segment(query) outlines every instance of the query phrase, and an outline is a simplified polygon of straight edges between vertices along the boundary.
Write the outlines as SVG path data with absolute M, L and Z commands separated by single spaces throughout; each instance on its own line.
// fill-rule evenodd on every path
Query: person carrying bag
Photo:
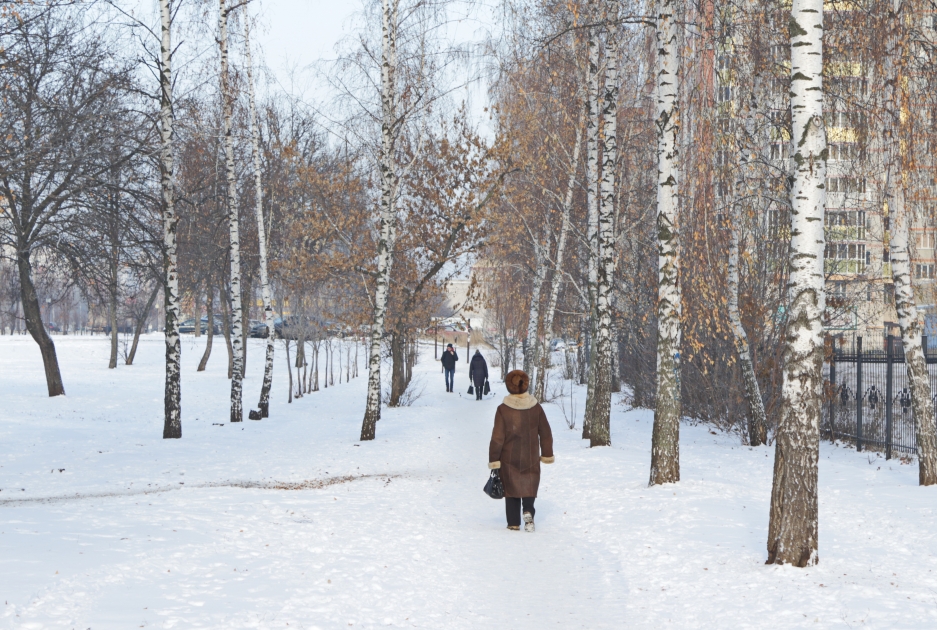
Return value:
M 530 379 L 526 373 L 516 369 L 506 376 L 505 383 L 510 394 L 497 409 L 489 449 L 489 469 L 498 473 L 504 489 L 506 515 L 509 530 L 520 530 L 522 509 L 525 532 L 534 532 L 534 503 L 539 488 L 541 463 L 550 464 L 555 462 L 552 433 L 543 408 L 534 397 L 527 393 Z
M 486 393 L 485 389 L 487 384 L 488 372 L 487 364 L 479 349 L 472 358 L 470 364 L 469 376 L 472 383 L 468 391 L 469 395 L 474 393 L 477 400 L 482 400 L 483 394 Z

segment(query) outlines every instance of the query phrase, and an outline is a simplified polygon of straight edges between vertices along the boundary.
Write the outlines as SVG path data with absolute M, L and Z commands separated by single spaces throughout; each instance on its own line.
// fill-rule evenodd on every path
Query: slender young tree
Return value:
M 561 226 L 554 263 L 554 272 L 550 295 L 546 312 L 544 316 L 544 344 L 541 356 L 540 366 L 535 382 L 535 397 L 539 400 L 543 400 L 547 372 L 550 367 L 551 360 L 550 355 L 553 338 L 553 325 L 560 289 L 563 283 L 563 265 L 566 245 L 570 224 L 570 217 L 581 152 L 583 130 L 581 121 L 577 125 L 569 177 L 566 192 L 563 200 Z
M 656 123 L 658 166 L 657 192 L 658 282 L 657 402 L 654 417 L 649 485 L 678 482 L 680 478 L 679 455 L 679 425 L 682 412 L 680 385 L 680 356 L 682 299 L 679 274 L 679 184 L 681 179 L 679 147 L 680 111 L 680 29 L 681 9 L 680 0 L 658 0 L 656 20 L 657 55 L 657 98 Z
M 823 118 L 823 0 L 793 0 L 789 25 L 791 52 L 791 81 L 792 153 L 796 164 L 791 191 L 791 229 L 788 324 L 785 342 L 780 414 L 775 440 L 776 446 L 767 548 L 769 564 L 789 564 L 800 567 L 815 565 L 818 560 L 818 502 L 817 489 L 819 434 L 823 380 L 822 368 L 824 353 L 822 314 L 825 307 L 824 269 L 824 218 L 826 199 L 826 137 Z
M 242 396 L 244 353 L 243 335 L 239 227 L 239 214 L 234 156 L 233 115 L 233 102 L 234 96 L 229 74 L 228 41 L 228 26 L 229 16 L 235 7 L 229 7 L 224 0 L 219 0 L 219 41 L 221 66 L 220 72 L 226 183 L 226 198 L 228 209 L 230 280 L 232 365 L 230 423 L 243 421 Z
M 586 160 L 587 172 L 587 223 L 586 244 L 588 256 L 587 278 L 590 318 L 589 322 L 587 346 L 589 370 L 587 376 L 587 397 L 583 421 L 582 438 L 589 439 L 594 401 L 595 371 L 592 367 L 594 355 L 594 332 L 597 272 L 598 264 L 599 198 L 599 165 L 601 161 L 599 135 L 599 47 L 597 26 L 588 31 L 587 103 L 586 130 L 587 152 Z
M 605 58 L 605 76 L 602 118 L 602 136 L 604 147 L 601 179 L 598 239 L 598 254 L 595 291 L 595 341 L 594 380 L 592 416 L 590 422 L 590 447 L 611 445 L 610 430 L 612 363 L 611 325 L 612 313 L 612 283 L 615 267 L 614 240 L 616 177 L 618 156 L 617 143 L 617 105 L 619 93 L 618 62 L 618 0 L 609 0 L 607 8 L 607 28 Z
M 181 315 L 177 263 L 176 233 L 178 220 L 174 204 L 173 143 L 174 120 L 173 109 L 171 60 L 173 51 L 171 38 L 172 12 L 171 0 L 160 0 L 161 32 L 161 51 L 159 71 L 160 87 L 160 169 L 162 205 L 164 274 L 165 332 L 166 355 L 163 438 L 181 438 L 181 344 L 178 328 Z
M 381 345 L 387 308 L 390 275 L 396 232 L 396 211 L 398 179 L 395 157 L 398 128 L 396 81 L 397 52 L 396 47 L 398 19 L 397 11 L 399 0 L 382 0 L 381 95 L 381 145 L 379 158 L 380 192 L 380 223 L 377 247 L 377 264 L 376 283 L 373 301 L 373 316 L 370 334 L 369 371 L 366 408 L 360 436 L 361 441 L 374 439 L 376 423 L 381 417 Z
M 750 445 L 757 446 L 767 444 L 767 425 L 766 414 L 752 359 L 748 337 L 742 322 L 739 307 L 739 231 L 738 204 L 732 206 L 733 215 L 730 219 L 730 227 L 727 271 L 728 299 L 727 308 L 733 336 L 741 367 L 747 401 L 749 405 L 750 414 L 748 431 Z
M 250 39 L 250 19 L 245 15 L 245 43 L 249 97 L 249 115 L 255 195 L 255 213 L 257 224 L 259 267 L 261 286 L 261 294 L 267 331 L 264 375 L 258 407 L 262 417 L 269 417 L 269 396 L 271 387 L 274 355 L 274 314 L 268 274 L 267 255 L 267 241 L 263 213 L 263 199 L 260 139 L 256 115 L 255 94 Z
M 934 409 L 922 341 L 922 328 L 918 314 L 911 277 L 909 238 L 910 217 L 905 203 L 903 187 L 900 176 L 889 176 L 888 181 L 888 214 L 891 219 L 890 257 L 895 288 L 896 307 L 902 338 L 915 427 L 919 466 L 919 484 L 924 486 L 937 484 L 937 438 L 935 434 Z
M 908 139 L 912 136 L 912 114 L 909 104 L 909 89 L 913 84 L 907 72 L 908 59 L 907 43 L 912 37 L 906 30 L 905 11 L 914 4 L 898 0 L 893 0 L 891 45 L 885 65 L 888 75 L 888 92 L 885 107 L 885 147 L 889 162 L 886 180 L 887 213 L 891 221 L 890 256 L 892 273 L 895 289 L 895 304 L 901 332 L 915 427 L 919 469 L 919 484 L 924 486 L 937 484 L 937 436 L 932 395 L 922 343 L 922 328 L 917 309 L 911 272 L 909 230 L 913 217 L 905 202 L 905 190 L 909 177 Z

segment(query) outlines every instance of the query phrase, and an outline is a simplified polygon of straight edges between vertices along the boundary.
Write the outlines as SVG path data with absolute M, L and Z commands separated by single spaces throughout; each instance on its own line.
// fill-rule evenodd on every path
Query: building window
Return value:
M 733 90 L 731 86 L 719 86 L 716 91 L 716 102 L 721 103 L 732 101 L 733 97 Z
M 832 161 L 850 161 L 859 159 L 860 155 L 859 145 L 855 143 L 831 143 L 829 146 L 829 159 Z
M 915 278 L 921 280 L 933 280 L 935 277 L 935 265 L 932 263 L 923 263 L 919 264 L 915 264 Z
M 725 150 L 720 150 L 716 152 L 716 165 L 722 167 L 728 166 L 730 163 L 730 152 Z
M 825 222 L 827 229 L 827 236 L 829 240 L 865 240 L 865 211 L 828 211 L 825 215 Z
M 864 244 L 844 243 L 827 243 L 825 251 L 825 255 L 828 270 L 834 273 L 860 273 L 864 272 L 866 259 L 866 248 Z
M 935 249 L 935 233 L 931 232 L 930 233 L 924 232 L 926 233 L 921 233 L 916 236 L 916 246 L 918 250 L 927 249 Z
M 779 142 L 771 144 L 771 159 L 774 160 L 789 159 L 791 155 L 790 143 L 786 142 Z
M 730 66 L 730 56 L 723 54 L 718 56 L 717 61 L 717 70 L 728 70 Z
M 827 179 L 827 191 L 830 193 L 855 193 L 864 194 L 866 191 L 866 182 L 865 178 L 849 177 L 834 177 Z
M 884 287 L 884 299 L 886 303 L 890 305 L 894 305 L 895 301 L 895 289 L 894 284 L 885 284 Z

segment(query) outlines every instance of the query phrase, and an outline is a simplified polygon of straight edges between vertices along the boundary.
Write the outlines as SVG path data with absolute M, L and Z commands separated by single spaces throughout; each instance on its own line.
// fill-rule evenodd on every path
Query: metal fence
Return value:
M 835 348 L 831 355 L 831 361 L 824 366 L 827 403 L 824 410 L 822 432 L 831 439 L 840 439 L 853 442 L 857 449 L 884 451 L 889 460 L 895 451 L 909 455 L 916 454 L 916 434 L 903 348 L 899 338 L 890 335 L 885 338 L 882 349 L 863 349 L 863 339 L 857 336 L 853 348 Z M 927 351 L 927 337 L 923 337 L 923 344 L 932 392 L 937 390 L 937 353 Z

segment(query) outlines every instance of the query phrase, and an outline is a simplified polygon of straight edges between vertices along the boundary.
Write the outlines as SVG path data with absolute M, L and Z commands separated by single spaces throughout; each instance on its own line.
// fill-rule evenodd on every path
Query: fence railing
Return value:
M 854 347 L 846 349 L 834 348 L 830 360 L 824 367 L 826 400 L 821 431 L 831 439 L 842 439 L 853 442 L 858 450 L 868 449 L 883 450 L 887 459 L 891 458 L 894 451 L 907 454 L 916 454 L 916 434 L 903 347 L 899 339 L 889 334 L 885 339 L 884 349 L 863 349 L 862 337 L 856 337 Z M 932 393 L 937 391 L 937 354 L 928 353 L 927 337 L 923 337 L 923 345 Z

